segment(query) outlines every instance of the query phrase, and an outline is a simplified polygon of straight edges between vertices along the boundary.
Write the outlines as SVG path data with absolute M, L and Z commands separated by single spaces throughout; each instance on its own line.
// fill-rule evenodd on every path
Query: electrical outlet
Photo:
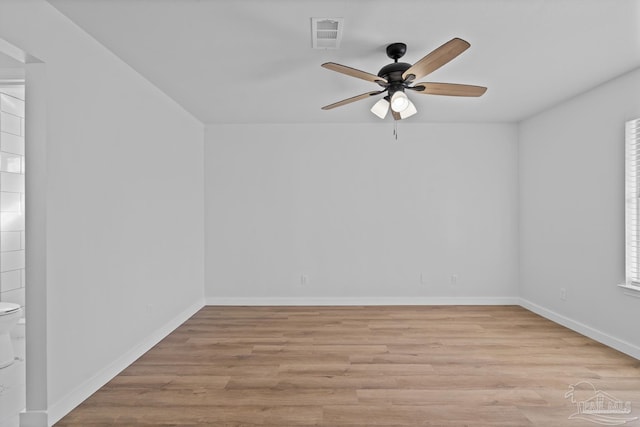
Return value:
M 302 274 L 300 277 L 300 284 L 303 285 L 307 285 L 309 282 L 309 276 L 305 274 Z
M 566 301 L 567 297 L 567 293 L 566 288 L 560 288 L 560 298 L 562 301 Z
M 454 274 L 450 276 L 450 284 L 452 285 L 456 285 L 458 282 L 458 275 L 456 274 Z
M 426 273 L 421 273 L 420 276 L 420 283 L 423 284 L 428 284 L 429 282 L 428 278 Z

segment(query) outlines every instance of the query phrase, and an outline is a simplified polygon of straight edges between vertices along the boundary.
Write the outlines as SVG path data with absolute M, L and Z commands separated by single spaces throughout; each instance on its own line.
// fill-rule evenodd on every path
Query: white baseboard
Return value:
M 296 297 L 268 297 L 260 298 L 250 297 L 246 298 L 238 297 L 205 297 L 205 304 L 209 306 L 297 306 L 332 306 L 395 305 L 519 305 L 539 315 L 633 357 L 640 360 L 640 347 L 619 339 L 582 323 L 542 307 L 525 299 L 517 297 L 420 297 L 416 298 L 408 297 L 346 297 L 342 298 Z
M 204 306 L 204 300 L 199 300 L 183 311 L 142 341 L 139 345 L 132 349 L 96 374 L 61 399 L 50 406 L 48 412 L 48 419 L 49 425 L 53 425 L 72 410 L 141 356 L 168 335 L 179 326 L 191 317 Z M 21 417 L 21 427 L 31 427 L 33 424 L 24 424 Z M 37 425 L 37 427 L 42 427 L 42 425 Z
M 579 322 L 542 307 L 525 299 L 517 297 L 348 297 L 341 298 L 287 297 L 244 298 L 229 297 L 208 297 L 203 301 L 198 301 L 153 333 L 136 347 L 125 354 L 61 399 L 50 406 L 48 411 L 27 411 L 20 414 L 20 427 L 42 427 L 54 424 L 92 394 L 168 335 L 205 305 L 237 306 L 332 306 L 397 305 L 519 305 L 541 316 L 640 360 L 640 347 L 619 339 Z
M 218 305 L 225 306 L 341 306 L 418 305 L 519 305 L 521 300 L 517 297 L 260 297 L 246 297 L 208 297 L 204 300 L 206 305 L 213 306 Z
M 552 321 L 575 331 L 592 339 L 617 350 L 630 356 L 640 360 L 640 347 L 617 338 L 584 324 L 545 308 L 525 299 L 520 298 L 520 305 L 525 308 L 535 313 Z

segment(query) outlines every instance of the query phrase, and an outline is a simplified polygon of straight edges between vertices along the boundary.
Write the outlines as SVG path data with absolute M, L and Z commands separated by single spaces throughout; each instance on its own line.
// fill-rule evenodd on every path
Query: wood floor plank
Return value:
M 587 380 L 596 388 L 633 404 L 633 416 L 640 416 L 640 361 L 632 358 L 516 306 L 288 307 L 210 307 L 205 307 L 55 425 L 62 427 L 97 426 L 343 426 L 532 426 L 577 427 L 594 423 L 569 419 L 577 405 L 564 397 L 570 385 Z

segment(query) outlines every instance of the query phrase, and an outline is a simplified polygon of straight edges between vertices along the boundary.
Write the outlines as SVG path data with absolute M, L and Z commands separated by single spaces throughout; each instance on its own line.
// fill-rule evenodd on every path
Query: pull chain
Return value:
M 396 120 L 394 120 L 394 127 L 393 134 L 395 137 L 396 142 L 398 139 L 398 125 L 397 127 L 398 121 Z

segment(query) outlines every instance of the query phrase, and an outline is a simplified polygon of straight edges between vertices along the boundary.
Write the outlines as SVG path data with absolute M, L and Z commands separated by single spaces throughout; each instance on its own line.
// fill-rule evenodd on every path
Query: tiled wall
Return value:
M 24 120 L 25 114 L 24 99 L 19 90 L 0 88 L 0 301 L 18 303 L 23 306 L 25 301 L 25 220 L 24 209 L 25 205 L 24 154 Z

